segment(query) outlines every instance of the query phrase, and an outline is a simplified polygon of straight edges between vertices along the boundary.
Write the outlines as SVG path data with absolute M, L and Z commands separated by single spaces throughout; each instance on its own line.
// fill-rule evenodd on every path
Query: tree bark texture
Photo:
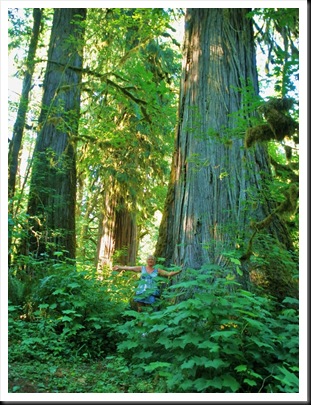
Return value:
M 247 100 L 243 98 L 243 92 L 236 90 L 242 88 L 244 83 L 251 82 L 256 94 L 258 93 L 255 52 L 251 20 L 246 17 L 248 9 L 238 9 L 199 8 L 187 10 L 185 21 L 185 34 L 179 108 L 179 119 L 176 134 L 175 150 L 172 166 L 170 183 L 155 254 L 166 259 L 166 264 L 172 263 L 186 267 L 199 268 L 204 264 L 213 264 L 226 265 L 228 260 L 223 253 L 235 249 L 246 250 L 254 230 L 250 227 L 251 221 L 263 220 L 272 210 L 273 205 L 263 192 L 265 181 L 270 178 L 269 159 L 264 145 L 257 145 L 250 149 L 244 148 L 244 134 L 238 134 L 235 129 L 237 125 L 235 113 L 246 106 Z M 285 244 L 289 245 L 288 234 L 279 219 L 275 218 L 268 229 L 271 235 Z
M 97 262 L 98 260 L 97 267 L 99 272 L 104 265 L 111 265 L 113 259 L 113 255 L 117 254 L 116 260 L 120 264 L 133 265 L 136 263 L 138 244 L 136 214 L 129 210 L 123 197 L 118 197 L 117 192 L 113 194 L 111 191 L 104 196 L 104 202 L 99 229 L 98 237 Z
M 75 138 L 78 133 L 78 126 L 80 109 L 81 79 L 81 71 L 83 60 L 83 44 L 84 30 L 83 23 L 86 17 L 86 8 L 63 8 L 54 10 L 53 23 L 49 47 L 48 60 L 43 87 L 43 95 L 41 113 L 39 119 L 39 131 L 34 152 L 32 174 L 28 206 L 28 212 L 31 222 L 30 252 L 39 255 L 50 251 L 61 250 L 67 251 L 68 257 L 75 258 L 75 221 L 76 187 L 76 151 Z

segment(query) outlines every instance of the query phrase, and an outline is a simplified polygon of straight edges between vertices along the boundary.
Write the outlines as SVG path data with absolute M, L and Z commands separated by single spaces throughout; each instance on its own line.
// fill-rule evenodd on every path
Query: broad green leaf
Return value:
M 182 369 L 190 369 L 188 368 L 192 369 L 193 368 L 195 364 L 195 360 L 193 359 L 191 359 L 183 363 L 180 367 Z
M 218 389 L 220 389 L 223 387 L 223 383 L 221 378 L 219 377 L 215 377 L 212 379 L 202 378 L 198 378 L 194 383 L 195 388 L 199 391 L 202 391 L 210 387 Z
M 259 347 L 267 347 L 271 349 L 274 349 L 272 348 L 274 347 L 269 344 L 265 342 L 260 341 L 259 339 L 254 336 L 253 336 L 250 338 L 252 342 L 253 342 Z
M 40 304 L 39 307 L 41 309 L 45 309 L 49 307 L 49 304 Z
M 230 261 L 235 264 L 240 265 L 241 265 L 241 263 L 239 259 L 230 257 Z
M 229 365 L 229 363 L 224 361 L 223 360 L 218 358 L 218 359 L 209 360 L 203 364 L 205 368 L 211 368 L 218 369 L 219 367 L 223 367 Z
M 81 287 L 80 286 L 80 284 L 75 282 L 68 284 L 68 287 L 73 288 Z
M 238 381 L 233 377 L 231 375 L 227 374 L 222 377 L 223 381 L 223 386 L 229 387 L 230 388 L 232 392 L 236 392 L 240 387 L 240 385 Z
M 144 359 L 151 358 L 154 353 L 151 351 L 139 351 L 136 355 L 135 353 L 135 358 Z
M 282 377 L 275 375 L 273 377 L 279 380 L 285 384 L 290 386 L 299 387 L 299 380 L 297 376 L 293 373 L 292 373 L 285 368 L 280 366 L 276 367 L 282 372 L 284 376 Z
M 247 378 L 246 378 L 242 381 L 244 382 L 251 386 L 256 386 L 257 384 L 257 382 L 253 380 L 251 380 Z
M 58 289 L 56 290 L 51 294 L 55 295 L 59 295 L 62 294 L 67 295 L 69 294 L 65 293 L 64 289 Z
M 189 334 L 179 338 L 183 339 L 181 340 L 179 346 L 182 348 L 186 348 L 184 347 L 188 344 L 196 345 L 196 346 L 201 342 L 202 338 L 201 336 L 197 336 L 190 334 Z
M 286 303 L 299 305 L 299 300 L 295 298 L 291 297 L 287 297 L 281 302 Z
M 216 299 L 217 298 L 213 295 L 208 293 L 202 293 L 198 295 L 200 296 L 199 297 L 201 301 L 202 302 L 207 306 L 212 304 Z
M 198 348 L 202 348 L 203 349 L 208 348 L 211 353 L 215 353 L 219 351 L 220 348 L 218 344 L 214 342 L 212 342 L 208 340 L 207 340 L 203 342 L 198 344 Z
M 262 322 L 258 321 L 257 320 L 246 317 L 243 319 L 248 322 L 249 325 L 257 329 L 262 330 L 265 326 Z
M 189 380 L 183 380 L 185 381 L 181 381 L 180 384 L 181 389 L 185 392 L 193 392 L 191 391 L 193 387 L 193 382 Z
M 256 318 L 258 318 L 258 314 L 257 314 L 253 312 L 243 310 L 239 310 L 238 308 L 238 313 L 239 311 L 242 315 L 243 314 Z
M 212 381 L 204 378 L 200 378 L 196 380 L 195 379 L 194 385 L 197 391 L 202 391 L 211 386 L 212 385 Z
M 172 373 L 168 371 L 160 370 L 159 369 L 158 374 L 161 378 L 162 377 L 168 378 L 172 376 Z
M 75 324 L 72 326 L 72 330 L 74 330 L 77 331 L 75 330 L 85 329 L 85 326 L 84 326 L 80 324 Z
M 163 324 L 158 324 L 160 325 L 154 325 L 150 330 L 150 332 L 162 331 L 166 329 L 167 329 L 167 325 Z
M 65 321 L 71 322 L 72 320 L 73 319 L 67 316 L 64 316 L 60 319 L 65 322 L 67 322 Z
M 250 376 L 260 379 L 262 379 L 262 376 L 259 374 L 251 370 L 248 372 Z
M 220 338 L 220 337 L 224 338 L 228 338 L 239 333 L 237 331 L 236 329 L 232 330 L 232 329 L 230 330 L 223 330 L 214 332 L 209 336 L 216 338 Z
M 84 301 L 74 301 L 73 304 L 73 306 L 79 308 L 84 307 L 86 306 L 86 302 Z
M 228 365 L 229 364 L 221 359 L 208 360 L 206 357 L 201 357 L 195 356 L 185 362 L 181 365 L 181 369 L 187 369 L 192 368 L 195 366 L 193 365 L 203 366 L 206 368 L 211 368 L 218 369 L 219 367 Z
M 171 367 L 171 363 L 165 362 L 153 362 L 148 365 L 144 367 L 146 371 L 152 371 L 156 370 L 160 368 L 167 368 Z
M 199 317 L 199 315 L 194 313 L 194 311 L 182 311 L 184 312 L 180 312 L 171 322 L 177 325 L 181 320 L 186 319 L 188 320 L 192 318 L 193 317 Z
M 62 256 L 64 253 L 65 252 L 59 251 L 55 252 L 53 254 L 58 257 Z
M 174 341 L 164 336 L 165 337 L 160 337 L 156 342 L 164 346 L 166 349 L 171 348 L 175 345 L 173 343 Z
M 248 365 L 238 365 L 240 366 L 236 366 L 235 369 L 238 373 L 239 372 L 246 371 L 248 367 L 246 366 Z

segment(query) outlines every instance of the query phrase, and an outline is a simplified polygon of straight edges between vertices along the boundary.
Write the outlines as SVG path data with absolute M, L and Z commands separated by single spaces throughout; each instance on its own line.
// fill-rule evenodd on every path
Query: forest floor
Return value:
M 8 392 L 11 393 L 124 393 L 147 392 L 154 392 L 154 384 L 146 381 L 132 381 L 128 378 L 123 378 L 122 370 L 117 370 L 114 363 L 114 367 L 109 367 L 109 363 L 105 358 L 104 361 L 84 362 L 80 360 L 74 363 L 62 362 L 41 362 L 37 360 L 25 362 L 14 362 L 9 365 L 8 374 Z

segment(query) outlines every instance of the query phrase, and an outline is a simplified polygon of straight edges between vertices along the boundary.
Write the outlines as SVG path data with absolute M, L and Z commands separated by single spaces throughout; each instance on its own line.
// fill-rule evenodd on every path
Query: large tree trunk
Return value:
M 251 20 L 246 17 L 248 9 L 233 9 L 188 9 L 186 15 L 186 25 L 179 111 L 179 120 L 169 189 L 155 254 L 166 259 L 166 264 L 174 263 L 186 267 L 199 268 L 204 264 L 215 264 L 226 266 L 228 258 L 224 253 L 239 249 L 241 258 L 246 257 L 250 246 L 249 242 L 254 234 L 251 223 L 264 219 L 272 210 L 273 205 L 263 194 L 264 184 L 270 177 L 269 161 L 265 146 L 257 145 L 248 150 L 244 146 L 244 135 L 237 130 L 237 116 L 232 115 L 247 106 L 247 100 L 241 90 L 245 83 L 250 83 L 256 95 L 258 91 L 255 54 Z M 287 230 L 276 216 L 270 224 L 269 231 L 272 237 L 290 247 Z M 243 119 L 248 123 L 249 116 L 245 115 Z
M 64 8 L 54 10 L 53 23 L 49 47 L 48 62 L 43 87 L 44 89 L 41 114 L 39 120 L 40 131 L 36 142 L 28 206 L 28 212 L 31 222 L 31 233 L 29 251 L 35 255 L 39 255 L 63 250 L 66 256 L 75 258 L 75 218 L 76 186 L 76 152 L 75 139 L 77 135 L 80 109 L 81 78 L 84 28 L 83 23 L 86 17 L 86 9 Z

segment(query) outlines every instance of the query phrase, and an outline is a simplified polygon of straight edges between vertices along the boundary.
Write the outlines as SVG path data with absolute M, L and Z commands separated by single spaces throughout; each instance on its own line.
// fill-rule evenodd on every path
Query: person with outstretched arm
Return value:
M 141 312 L 142 306 L 154 304 L 159 296 L 159 290 L 157 284 L 157 276 L 161 276 L 169 278 L 178 274 L 182 271 L 180 270 L 171 272 L 155 267 L 156 261 L 155 257 L 152 255 L 148 255 L 146 266 L 127 266 L 115 265 L 113 268 L 114 271 L 127 271 L 140 272 L 141 274 L 140 282 L 136 291 L 135 295 L 134 300 L 137 304 L 138 308 L 137 307 L 138 312 Z

